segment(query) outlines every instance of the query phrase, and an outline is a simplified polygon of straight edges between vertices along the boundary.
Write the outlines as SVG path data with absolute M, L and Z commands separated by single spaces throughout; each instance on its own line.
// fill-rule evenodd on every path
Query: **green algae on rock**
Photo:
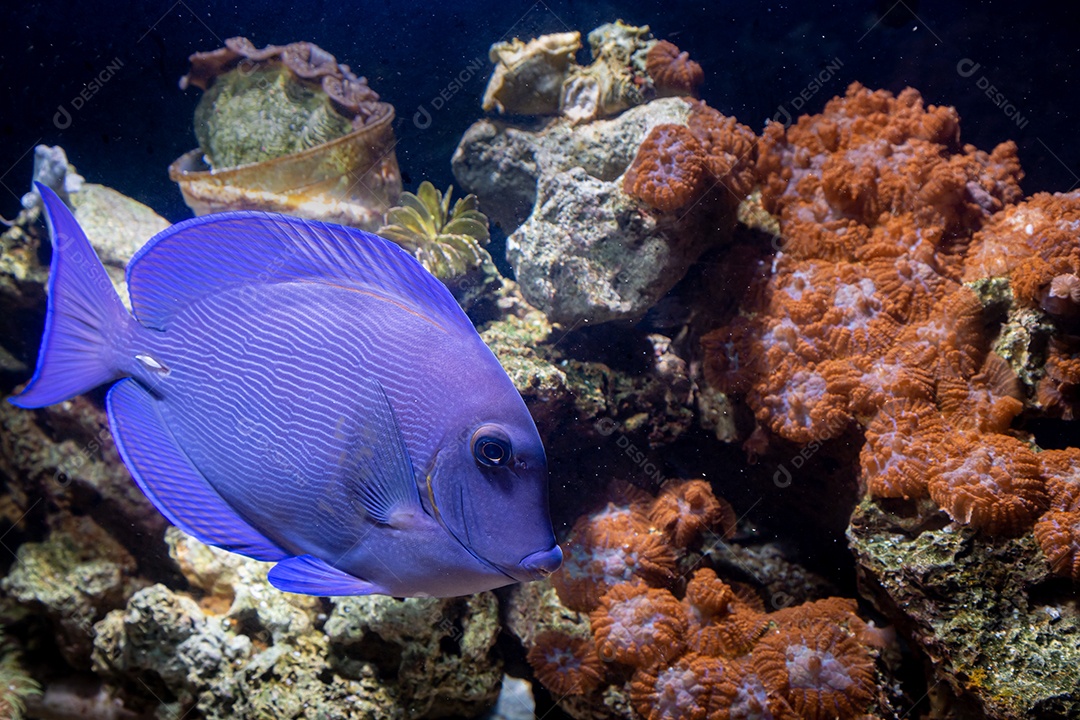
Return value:
M 70 665 L 77 668 L 89 669 L 93 635 L 93 624 L 109 611 L 122 606 L 128 596 L 145 582 L 135 577 L 136 561 L 119 543 L 88 517 L 69 517 L 42 542 L 23 543 L 17 550 L 16 561 L 9 573 L 0 583 L 0 587 L 9 598 L 25 606 L 40 609 L 53 625 L 59 650 Z
M 141 677 L 148 687 L 162 687 L 177 699 L 180 714 L 194 708 L 207 720 L 241 717 L 346 718 L 419 718 L 475 714 L 495 703 L 503 668 L 492 650 L 500 628 L 497 602 L 491 593 L 445 600 L 418 598 L 401 601 L 386 597 L 335 598 L 328 616 L 324 600 L 278 592 L 265 579 L 269 565 L 209 547 L 173 528 L 167 533 L 170 552 L 192 587 L 189 594 L 156 584 L 133 595 L 125 608 L 113 611 L 95 626 L 94 670 L 116 684 L 129 677 Z
M 943 683 L 962 706 L 970 703 L 973 716 L 1004 720 L 1077 717 L 1080 712 L 1080 620 L 1071 591 L 1060 581 L 1055 581 L 1031 534 L 1015 539 L 980 538 L 972 529 L 944 525 L 929 505 L 912 510 L 907 503 L 865 500 L 856 510 L 847 534 L 857 559 L 861 589 L 885 615 L 917 643 L 925 657 L 932 683 Z
M 195 111 L 195 130 L 201 149 L 213 168 L 223 168 L 255 163 L 301 151 L 345 135 L 353 129 L 351 120 L 338 112 L 318 86 L 304 81 L 283 65 L 276 64 L 246 69 L 237 68 L 218 78 L 204 93 Z

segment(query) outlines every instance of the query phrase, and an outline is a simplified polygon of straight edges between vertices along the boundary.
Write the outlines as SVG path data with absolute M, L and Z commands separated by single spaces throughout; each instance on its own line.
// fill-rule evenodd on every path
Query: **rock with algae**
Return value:
M 1009 720 L 1080 717 L 1080 618 L 1073 594 L 1063 581 L 1054 580 L 1031 534 L 1015 539 L 988 538 L 935 519 L 940 516 L 911 508 L 866 500 L 856 510 L 847 534 L 857 560 L 862 591 L 926 657 L 932 685 L 948 688 L 960 716 Z M 943 713 L 948 693 L 932 693 L 937 713 Z
M 386 597 L 333 599 L 328 618 L 320 599 L 278 592 L 265 580 L 268 565 L 206 546 L 172 528 L 168 535 L 171 553 L 193 589 L 187 594 L 157 584 L 134 594 L 123 609 L 113 611 L 95 626 L 94 669 L 117 684 L 134 676 L 176 698 L 181 714 L 191 708 L 207 719 L 243 717 L 345 718 L 417 718 L 476 713 L 494 703 L 502 672 L 492 650 L 499 628 L 497 604 L 490 592 L 466 599 L 413 599 L 401 601 Z
M 651 352 L 646 371 L 638 373 L 613 368 L 604 362 L 580 360 L 565 356 L 558 345 L 561 335 L 552 336 L 552 328 L 543 314 L 533 309 L 520 316 L 511 315 L 483 326 L 481 336 L 496 355 L 526 402 L 544 440 L 549 456 L 571 455 L 578 444 L 609 436 L 615 427 L 641 441 L 644 446 L 657 446 L 671 443 L 689 429 L 693 421 L 693 395 L 686 365 L 671 351 L 670 340 L 655 334 L 644 338 Z
M 639 27 L 628 25 L 619 20 L 614 23 L 607 23 L 591 31 L 588 36 L 593 61 L 590 65 L 573 67 L 563 85 L 560 101 L 560 113 L 574 123 L 588 121 L 616 114 L 646 101 L 653 94 L 652 83 L 645 69 L 645 55 L 656 41 L 651 39 L 648 26 Z
M 497 110 L 501 114 L 526 115 L 557 114 L 563 84 L 574 64 L 574 55 L 581 46 L 580 33 L 575 31 L 541 36 L 526 43 L 516 38 L 493 45 L 489 52 L 489 57 L 495 68 L 485 92 L 482 104 L 485 111 Z
M 648 26 L 636 27 L 619 21 L 600 26 L 589 33 L 588 39 L 593 61 L 587 66 L 575 63 L 575 55 L 581 47 L 581 34 L 575 31 L 541 36 L 526 42 L 516 39 L 492 45 L 488 56 L 495 67 L 485 93 L 482 106 L 485 111 L 508 115 L 530 116 L 559 114 L 575 123 L 612 115 L 646 101 L 652 94 L 652 83 L 645 69 L 645 56 L 653 43 Z
M 690 105 L 682 99 L 668 98 L 633 108 L 615 118 L 579 125 L 559 120 L 536 132 L 495 121 L 481 120 L 466 132 L 453 156 L 453 169 L 458 182 L 477 195 L 490 216 L 510 232 L 506 250 L 525 298 L 547 314 L 552 321 L 567 324 L 638 318 L 674 285 L 707 247 L 723 240 L 725 230 L 707 231 L 641 211 L 641 206 L 623 192 L 620 180 L 651 127 L 664 123 L 685 124 Z
M 409 717 L 471 716 L 493 705 L 498 695 L 502 674 L 502 660 L 496 660 L 493 648 L 500 630 L 498 604 L 493 593 L 485 592 L 466 598 L 412 598 L 401 600 L 383 596 L 370 596 L 338 599 L 324 627 L 330 646 L 331 665 L 346 678 L 374 665 L 383 677 L 394 678 L 393 684 Z
M 47 617 L 52 625 L 58 648 L 68 663 L 75 668 L 88 668 L 93 640 L 93 625 L 109 611 L 122 606 L 129 594 L 146 583 L 135 577 L 136 561 L 121 545 L 88 517 L 63 517 L 61 525 L 50 532 L 44 541 L 24 543 L 17 548 L 15 562 L 7 576 L 0 581 L 0 589 L 10 599 Z
M 686 124 L 691 106 L 683 99 L 666 98 L 632 109 L 614 118 L 576 126 L 566 121 L 556 121 L 539 130 L 494 119 L 484 119 L 475 123 L 465 132 L 452 158 L 452 170 L 458 182 L 465 190 L 476 194 L 489 218 L 509 234 L 528 219 L 536 203 L 538 184 L 542 178 L 580 166 L 592 177 L 612 182 L 622 175 L 632 162 L 642 141 L 656 124 Z

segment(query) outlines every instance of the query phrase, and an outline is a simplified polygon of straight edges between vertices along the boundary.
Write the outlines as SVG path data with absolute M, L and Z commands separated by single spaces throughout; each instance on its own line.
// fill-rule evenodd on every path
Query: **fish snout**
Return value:
M 556 544 L 553 548 L 533 553 L 527 556 L 519 563 L 519 567 L 530 580 L 540 580 L 558 570 L 562 563 L 563 555 L 561 548 Z

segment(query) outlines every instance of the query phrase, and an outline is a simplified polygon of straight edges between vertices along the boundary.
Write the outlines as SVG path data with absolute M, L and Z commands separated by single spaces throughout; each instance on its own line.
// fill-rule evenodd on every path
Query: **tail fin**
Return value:
M 124 336 L 128 324 L 134 321 L 123 305 L 98 257 L 71 212 L 53 191 L 40 184 L 35 184 L 44 202 L 51 234 L 53 252 L 48 283 L 48 307 L 44 333 L 35 373 L 23 393 L 8 399 L 12 404 L 25 408 L 41 407 L 63 401 L 123 376 L 115 361 L 117 341 Z

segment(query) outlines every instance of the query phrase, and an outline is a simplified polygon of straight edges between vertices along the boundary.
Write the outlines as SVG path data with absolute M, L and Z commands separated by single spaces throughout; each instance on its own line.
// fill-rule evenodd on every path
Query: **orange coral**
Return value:
M 646 72 L 653 81 L 659 96 L 670 96 L 689 95 L 696 96 L 698 88 L 704 80 L 704 74 L 701 65 L 689 59 L 689 53 L 681 51 L 677 46 L 667 40 L 660 40 L 646 53 Z
M 983 432 L 1004 432 L 1023 409 L 1023 396 L 1017 376 L 1008 363 L 996 354 L 990 352 L 985 359 L 982 370 L 968 381 L 955 377 L 943 378 L 938 385 L 937 394 L 939 407 L 952 428 L 963 430 L 977 430 Z
M 564 545 L 565 559 L 561 568 L 552 575 L 552 582 L 563 604 L 576 611 L 587 612 L 594 608 L 603 594 L 616 585 L 636 578 L 657 584 L 664 584 L 673 579 L 676 561 L 673 550 L 662 533 L 651 531 L 649 520 L 637 505 L 617 505 L 610 503 L 605 510 L 578 519 Z
M 722 660 L 688 653 L 663 666 L 638 669 L 635 673 L 630 686 L 632 703 L 641 716 L 650 720 L 704 720 L 715 717 L 720 707 L 715 691 L 727 672 Z
M 1074 314 L 1077 308 L 1072 296 L 1072 285 L 1066 276 L 1080 274 L 1080 240 L 1075 229 L 1080 220 L 1080 192 L 1063 194 L 1038 193 L 1019 205 L 1007 209 L 993 218 L 974 238 L 964 273 L 965 283 L 989 277 L 1011 277 L 1014 294 L 1019 301 L 1030 306 L 1041 306 L 1052 314 Z
M 1046 373 L 1037 386 L 1037 400 L 1044 411 L 1069 421 L 1080 416 L 1080 337 L 1072 336 L 1051 337 L 1049 344 L 1045 368 Z
M 929 471 L 933 450 L 944 439 L 945 427 L 937 410 L 930 401 L 900 397 L 888 401 L 866 428 L 866 441 L 860 453 L 860 463 L 863 482 L 873 496 L 885 498 L 918 498 L 927 496 L 926 476 Z
M 706 655 L 731 658 L 736 658 L 749 653 L 756 643 L 766 632 L 769 626 L 769 616 L 763 613 L 743 605 L 735 604 L 731 613 L 708 624 L 695 625 L 696 632 L 690 637 L 690 645 L 696 651 Z
M 708 333 L 702 337 L 701 344 L 704 356 L 704 364 L 703 369 L 708 383 L 726 393 L 744 394 L 751 389 L 759 371 L 757 367 L 758 357 L 754 340 L 756 329 L 747 318 L 738 315 L 731 324 Z
M 1065 512 L 1080 512 L 1080 448 L 1069 448 L 1064 450 L 1047 450 L 1038 454 L 1041 472 L 1046 481 L 1050 497 L 1050 509 Z
M 624 177 L 623 189 L 626 194 L 664 212 L 673 212 L 690 204 L 698 198 L 705 188 L 706 167 L 703 147 L 686 126 L 671 124 L 663 124 L 653 127 L 639 148 L 634 160 Z
M 1034 526 L 1034 534 L 1054 573 L 1072 578 L 1073 582 L 1080 583 L 1080 511 L 1069 512 L 1053 510 L 1044 514 Z
M 756 183 L 757 138 L 750 128 L 737 122 L 734 118 L 725 116 L 702 101 L 695 101 L 692 106 L 686 125 L 700 143 L 704 153 L 705 167 L 712 182 L 721 184 L 729 190 L 735 201 L 741 201 L 750 193 Z
M 571 636 L 559 631 L 545 631 L 537 636 L 526 657 L 540 682 L 552 692 L 558 695 L 586 694 L 596 689 L 603 680 L 603 666 L 592 642 L 586 639 Z
M 769 693 L 783 697 L 804 720 L 830 720 L 834 718 L 854 718 L 865 712 L 871 700 L 874 687 L 873 659 L 851 633 L 827 619 L 822 618 L 775 631 L 761 640 L 752 652 L 751 663 Z
M 708 568 L 701 568 L 695 572 L 687 586 L 684 604 L 687 608 L 691 624 L 690 645 L 692 649 L 705 655 L 734 658 L 746 653 L 768 628 L 768 617 L 758 608 L 749 606 L 733 587 L 718 579 L 715 572 Z
M 845 429 L 852 419 L 846 397 L 829 391 L 827 379 L 816 369 L 804 367 L 794 363 L 788 363 L 777 368 L 761 384 L 749 398 L 751 406 L 755 407 L 758 421 L 769 426 L 778 435 L 797 443 L 807 443 L 836 437 Z
M 1004 435 L 987 435 L 965 433 L 950 437 L 949 442 L 941 445 L 931 465 L 928 486 L 931 498 L 956 521 L 995 535 L 1016 535 L 1028 531 L 1039 514 L 1048 507 L 1048 497 L 1037 457 L 1023 442 Z
M 977 227 L 994 211 L 1022 197 L 1018 182 L 1022 176 L 1014 143 L 1004 143 L 988 154 L 969 146 L 959 147 L 958 117 L 954 108 L 924 107 L 920 93 L 909 88 L 896 96 L 884 91 L 873 92 L 854 82 L 844 97 L 831 100 L 820 115 L 805 116 L 786 130 L 776 122 L 768 126 L 763 136 L 759 158 L 759 177 L 766 177 L 762 199 L 766 209 L 780 216 L 783 231 L 787 221 L 801 216 L 822 224 L 849 218 L 872 228 L 883 216 L 910 213 L 918 228 L 940 227 L 952 236 Z
M 675 545 L 682 548 L 689 547 L 706 531 L 714 531 L 721 537 L 729 537 L 734 533 L 736 520 L 735 512 L 726 501 L 715 496 L 708 482 L 700 480 L 668 482 L 648 510 L 652 524 L 664 531 Z
M 689 620 L 681 603 L 667 590 L 650 588 L 642 584 L 625 583 L 615 586 L 602 596 L 598 607 L 589 616 L 600 657 L 638 667 L 648 667 L 658 662 L 672 659 L 683 653 Z
M 868 423 L 888 400 L 902 398 L 928 400 L 933 397 L 934 378 L 927 368 L 911 364 L 902 354 L 890 352 L 885 357 L 874 358 L 864 355 L 857 355 L 850 358 L 825 361 L 817 367 L 826 380 L 828 392 L 847 397 L 850 411 L 862 423 Z
M 718 578 L 714 570 L 710 568 L 698 568 L 687 585 L 685 600 L 690 609 L 695 620 L 699 624 L 707 624 L 730 613 L 737 600 L 734 590 Z
M 729 663 L 725 677 L 713 693 L 719 710 L 710 720 L 801 720 L 800 716 L 793 710 L 784 698 L 768 691 L 753 668 L 746 660 Z

